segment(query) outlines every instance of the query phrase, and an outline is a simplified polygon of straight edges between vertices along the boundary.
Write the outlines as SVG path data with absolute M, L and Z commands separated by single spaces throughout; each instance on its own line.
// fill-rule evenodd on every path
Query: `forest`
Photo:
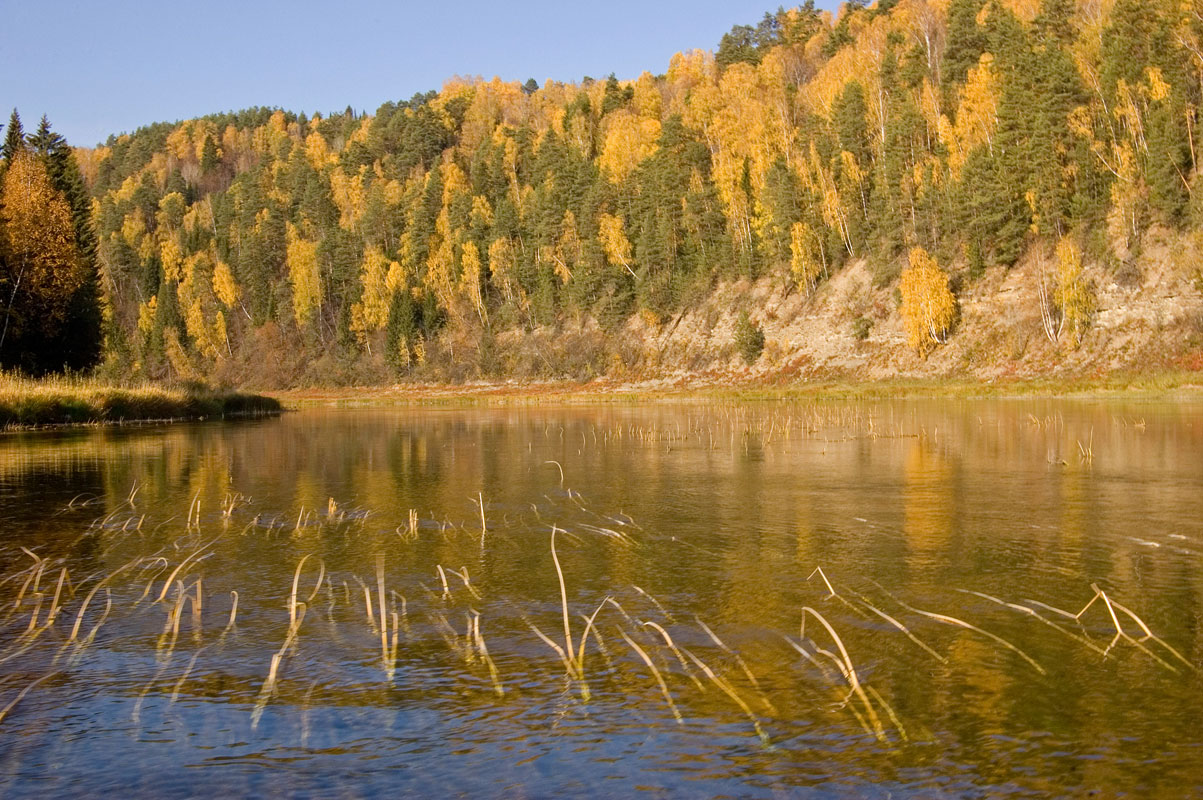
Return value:
M 0 300 L 5 304 L 0 363 L 31 373 L 98 366 L 101 375 L 277 386 L 514 378 L 585 378 L 642 369 L 632 338 L 696 306 L 724 282 L 768 280 L 785 292 L 808 298 L 852 263 L 866 265 L 876 289 L 891 289 L 911 349 L 922 358 L 955 335 L 959 299 L 990 270 L 1007 270 L 1036 249 L 1051 254 L 1038 296 L 1044 332 L 1071 348 L 1090 327 L 1096 299 L 1083 265 L 1120 275 L 1139 259 L 1151 230 L 1186 235 L 1203 226 L 1197 125 L 1203 93 L 1203 8 L 1190 0 L 880 0 L 870 6 L 850 1 L 834 15 L 807 3 L 732 28 L 713 49 L 677 53 L 662 74 L 538 83 L 455 77 L 436 90 L 376 109 L 308 115 L 262 107 L 149 126 L 92 148 L 68 148 L 46 122 L 26 136 L 15 112 L 7 128 L 0 177 Z M 743 308 L 730 353 L 753 364 L 765 339 Z M 571 355 L 550 357 L 549 340 Z

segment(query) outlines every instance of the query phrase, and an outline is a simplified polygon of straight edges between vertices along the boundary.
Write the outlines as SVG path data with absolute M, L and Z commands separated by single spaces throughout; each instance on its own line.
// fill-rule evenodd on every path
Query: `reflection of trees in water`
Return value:
M 433 625 L 420 611 L 435 608 L 462 632 L 469 609 L 483 611 L 489 642 L 510 669 L 538 674 L 554 661 L 516 620 L 518 608 L 552 631 L 559 610 L 546 536 L 553 521 L 573 532 L 558 540 L 572 611 L 589 611 L 610 592 L 637 618 L 659 620 L 688 648 L 709 647 L 691 618 L 696 613 L 741 653 L 772 689 L 782 715 L 765 725 L 788 730 L 790 709 L 825 722 L 826 694 L 805 694 L 793 684 L 811 679 L 779 638 L 796 634 L 800 605 L 818 606 L 844 637 L 867 681 L 890 701 L 916 736 L 934 738 L 948 759 L 972 765 L 982 780 L 1008 780 L 1021 771 L 1047 772 L 1046 749 L 1013 745 L 1029 731 L 1051 732 L 1062 741 L 1091 743 L 1099 732 L 1125 731 L 1130 717 L 1157 713 L 1125 700 L 1129 688 L 1193 704 L 1171 685 L 1158 684 L 1138 652 L 1117 653 L 1108 660 L 1021 614 L 956 589 L 981 590 L 1014 602 L 1031 596 L 1076 610 L 1099 579 L 1199 664 L 1203 643 L 1195 618 L 1203 603 L 1199 560 L 1172 551 L 1170 518 L 1197 520 L 1201 505 L 1198 457 L 1203 443 L 1192 429 L 1151 418 L 1142 430 L 1092 408 L 1059 416 L 1030 404 L 914 405 L 873 412 L 831 413 L 804 435 L 800 409 L 787 440 L 779 431 L 788 414 L 779 408 L 528 409 L 302 413 L 257 426 L 188 426 L 111 436 L 101 433 L 0 444 L 3 507 L 28 509 L 21 531 L 64 549 L 94 517 L 121 510 L 134 486 L 137 510 L 153 522 L 142 535 L 126 536 L 104 564 L 111 567 L 183 534 L 188 505 L 197 498 L 207 526 L 197 542 L 221 531 L 218 508 L 232 490 L 252 496 L 201 569 L 217 608 L 230 588 L 243 591 L 242 640 L 279 643 L 279 621 L 296 562 L 310 555 L 301 583 L 307 592 L 321 560 L 333 575 L 339 622 L 373 648 L 358 597 L 342 602 L 342 581 L 372 580 L 375 556 L 384 552 L 390 583 L 410 596 L 413 628 Z M 317 683 L 284 682 L 280 704 L 308 697 L 370 706 L 442 694 L 434 685 L 369 692 L 346 691 L 332 644 L 334 668 Z M 855 613 L 805 577 L 820 564 L 850 601 L 861 591 L 910 627 L 948 661 L 935 660 L 878 618 Z M 1047 678 L 982 634 L 937 623 L 892 604 L 887 591 L 918 607 L 963 618 L 1012 641 L 1050 670 Z M 435 665 L 454 681 L 467 670 L 433 628 L 407 651 L 416 667 Z M 471 599 L 452 576 L 454 615 L 439 595 L 433 565 L 468 570 L 485 600 Z M 695 695 L 679 673 L 669 679 L 681 705 L 717 715 L 731 710 L 719 692 Z M 619 511 L 637 518 L 630 545 L 584 529 Z M 371 511 L 369 517 L 294 527 L 300 507 L 325 516 L 329 497 L 342 509 Z M 106 497 L 77 517 L 53 515 L 79 490 Z M 392 531 L 415 507 L 426 525 L 413 543 Z M 1173 744 L 1174 708 L 1164 729 L 1144 729 L 1154 747 Z M 1075 441 L 1094 427 L 1094 462 L 1074 457 Z M 485 496 L 490 540 L 480 548 L 477 492 Z M 632 584 L 648 590 L 677 618 L 671 623 Z M 608 609 L 600 618 L 612 644 L 618 615 Z M 448 535 L 429 524 L 444 519 L 464 528 Z M 195 692 L 222 696 L 223 685 L 206 686 L 201 675 Z M 258 683 L 238 677 L 237 693 L 251 695 Z M 623 679 L 638 687 L 651 686 L 641 670 Z M 89 548 L 118 539 L 105 533 L 85 540 Z M 281 519 L 280 529 L 255 523 L 256 515 Z M 1153 548 L 1128 537 L 1163 536 Z M 599 674 L 605 660 L 590 651 Z
M 921 569 L 943 563 L 951 556 L 947 551 L 953 532 L 953 476 L 953 468 L 934 448 L 927 446 L 922 439 L 916 438 L 910 442 L 903 460 L 904 488 L 904 533 L 908 548 L 908 564 L 913 568 Z

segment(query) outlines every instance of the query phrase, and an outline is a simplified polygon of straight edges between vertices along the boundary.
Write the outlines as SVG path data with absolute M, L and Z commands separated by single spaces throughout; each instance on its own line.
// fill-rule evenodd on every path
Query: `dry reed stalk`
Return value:
M 194 530 L 199 529 L 200 513 L 200 507 L 199 494 L 199 490 L 190 503 L 187 516 L 186 527 L 190 530 Z
M 232 601 L 230 614 L 227 625 L 222 635 L 234 626 L 238 609 L 239 595 L 235 589 L 230 591 Z
M 470 582 L 467 567 L 463 566 L 459 571 L 449 568 L 445 570 L 459 577 L 470 594 L 477 600 L 481 600 L 482 596 Z
M 112 606 L 112 596 L 110 591 L 106 587 L 106 604 L 105 608 L 96 624 L 92 627 L 87 635 L 77 644 L 76 655 L 93 642 L 99 629 L 107 620 L 111 612 Z
M 369 622 L 373 634 L 378 633 L 370 590 L 366 585 L 360 584 L 364 594 L 365 608 L 365 613 Z
M 297 594 L 300 575 L 304 564 L 311 555 L 305 555 L 299 562 L 294 573 L 288 607 L 290 618 L 290 626 L 294 624 L 296 619 Z
M 675 623 L 675 620 L 671 614 L 651 595 L 637 585 L 632 584 L 632 588 L 649 600 L 670 624 Z
M 666 684 L 658 669 L 645 651 L 623 631 L 619 629 L 620 635 L 644 662 L 651 671 L 678 725 L 683 725 L 683 719 L 676 705 L 673 700 Z
M 478 500 L 481 522 L 481 538 L 480 543 L 482 548 L 484 546 L 487 529 L 483 501 L 483 493 L 478 491 Z
M 1131 618 L 1141 629 L 1145 635 L 1141 640 L 1132 640 L 1138 645 L 1149 639 L 1159 644 L 1167 650 L 1189 669 L 1198 671 L 1196 667 L 1174 648 L 1162 639 L 1153 634 L 1146 624 L 1132 611 L 1118 602 L 1105 597 L 1109 604 Z
M 1090 584 L 1095 594 L 1078 613 L 1074 614 L 1034 600 L 1025 601 L 1081 623 L 1081 618 L 1097 601 L 1102 600 L 1107 610 L 1115 630 L 1115 635 L 1107 648 L 1101 651 L 1104 658 L 1119 641 L 1126 640 L 1171 671 L 1177 673 L 1177 669 L 1145 646 L 1144 642 L 1152 640 L 1163 647 L 1189 669 L 1198 670 L 1174 648 L 1162 639 L 1153 634 L 1146 624 L 1131 610 L 1108 597 L 1096 584 Z M 1143 631 L 1144 636 L 1139 640 L 1126 633 L 1116 613 L 1117 609 L 1131 619 Z
M 323 559 L 319 559 L 319 575 L 316 581 L 313 589 L 309 595 L 305 600 L 306 604 L 311 604 L 313 600 L 321 589 L 323 580 L 326 578 L 326 568 Z
M 843 702 L 847 704 L 848 699 L 854 694 L 863 702 L 866 714 L 872 725 L 874 735 L 881 741 L 885 741 L 884 730 L 876 713 L 868 697 L 863 688 L 858 675 L 846 648 L 838 634 L 822 615 L 814 609 L 809 607 L 803 607 L 800 629 L 800 638 L 805 640 L 805 623 L 807 614 L 813 616 L 825 629 L 840 651 L 841 659 L 832 658 L 840 668 L 850 687 L 850 692 Z
M 494 661 L 488 651 L 480 626 L 480 613 L 473 610 L 472 630 L 477 650 L 488 668 L 495 693 L 498 697 L 504 696 L 504 689 L 500 679 L 498 670 Z
M 887 714 L 904 742 L 909 741 L 909 737 L 901 721 L 892 708 L 874 687 L 866 685 L 866 690 L 871 694 L 878 704 Z
M 392 629 L 389 659 L 390 668 L 395 671 L 397 657 L 399 634 L 399 621 L 395 605 L 390 614 L 392 622 Z
M 559 471 L 560 477 L 560 488 L 563 489 L 564 485 L 564 473 L 562 465 L 558 461 L 552 460 L 548 460 L 543 462 L 545 464 L 552 464 L 556 465 Z
M 450 649 L 469 663 L 472 659 L 472 654 L 464 645 L 458 632 L 441 611 L 434 611 L 429 613 L 429 618 L 433 621 L 441 636 Z
M 444 569 L 441 564 L 436 566 L 443 588 L 443 592 L 442 599 L 447 600 L 450 596 L 450 592 Z
M 137 725 L 140 721 L 140 714 L 142 705 L 146 696 L 161 677 L 169 665 L 171 660 L 169 655 L 169 658 L 161 664 L 153 677 L 143 688 L 139 694 L 131 714 L 131 720 Z
M 36 603 L 30 618 L 25 634 L 32 632 L 37 625 L 38 618 L 44 599 L 44 594 L 39 592 L 34 595 L 36 599 Z
M 407 602 L 405 596 L 399 593 L 394 590 L 390 590 L 390 595 L 393 601 L 394 610 L 397 606 L 397 601 L 400 600 L 400 621 L 408 634 L 410 631 L 407 614 Z
M 815 667 L 820 670 L 827 681 L 832 682 L 836 681 L 836 674 L 832 673 L 827 664 L 819 660 L 805 648 L 788 637 L 783 635 L 783 640 Z M 833 655 L 824 651 L 829 658 Z
M 162 572 L 167 569 L 170 565 L 166 558 L 160 556 L 153 559 L 143 566 L 142 571 L 143 572 L 152 567 L 159 566 L 159 568 L 151 577 L 147 583 L 142 594 L 135 600 L 133 605 L 136 606 L 149 595 L 154 583 Z M 161 561 L 161 566 L 157 563 Z
M 568 654 L 572 653 L 573 649 L 569 615 L 566 594 L 566 587 L 562 570 L 555 547 L 555 536 L 557 532 L 557 528 L 553 523 L 551 535 L 551 554 L 558 578 L 560 593 L 564 628 L 565 638 L 565 652 Z M 570 657 L 567 662 L 571 673 L 575 671 Z M 578 671 L 576 677 L 581 677 Z
M 701 619 L 695 616 L 695 621 L 718 647 L 733 658 L 758 694 L 762 703 L 770 713 L 776 713 L 776 709 L 761 689 L 759 682 L 740 655 L 725 644 Z
M 834 597 L 838 596 L 824 572 L 821 566 L 817 566 L 813 572 L 808 576 L 807 581 L 808 581 L 817 573 L 823 580 L 828 589 L 829 593 L 828 597 Z
M 704 686 L 695 676 L 669 634 L 663 627 L 656 623 L 651 621 L 645 621 L 641 624 L 646 627 L 650 627 L 659 632 L 664 641 L 681 665 L 684 672 L 694 683 L 700 691 L 704 691 Z
M 380 631 L 382 654 L 382 665 L 388 681 L 392 682 L 395 672 L 395 661 L 391 658 L 388 639 L 389 627 L 386 615 L 386 602 L 384 568 L 384 554 L 378 554 L 376 558 L 376 564 L 379 614 L 380 614 Z M 395 654 L 396 636 L 396 626 L 394 621 L 393 640 L 394 648 L 392 652 Z
M 187 666 L 174 686 L 168 702 L 169 706 L 173 705 L 177 700 L 182 688 L 186 681 L 199 657 L 205 648 L 201 648 L 194 653 Z
M 10 712 L 31 690 L 45 681 L 60 674 L 58 670 L 35 680 L 29 684 L 7 705 L 0 711 L 0 722 L 2 722 Z
M 261 689 L 252 713 L 252 729 L 256 730 L 259 722 L 269 700 L 273 696 L 278 679 L 278 671 L 283 658 L 290 648 L 294 645 L 307 610 L 306 603 L 297 603 L 299 611 L 291 623 L 281 648 L 272 655 L 267 677 Z
M 1086 638 L 1075 634 L 1046 618 L 1030 607 L 1008 602 L 996 597 L 976 591 L 960 589 L 965 593 L 977 596 L 1032 617 L 1075 641 L 1100 654 L 1105 656 L 1105 651 Z
M 154 602 L 161 602 L 165 597 L 173 581 L 183 568 L 191 561 L 197 559 L 200 555 L 225 534 L 220 534 L 208 542 L 181 561 L 165 581 L 161 592 Z
M 86 597 L 77 613 L 76 618 L 67 642 L 75 641 L 81 625 L 84 613 L 93 598 L 103 585 L 103 580 L 94 586 Z
M 963 620 L 950 616 L 918 609 L 898 601 L 902 605 L 911 611 L 939 622 L 967 629 L 981 634 L 997 642 L 1018 655 L 1028 663 L 1042 675 L 1047 675 L 1046 670 L 1038 663 L 1015 645 L 997 635 L 973 625 Z
M 947 663 L 947 658 L 941 655 L 925 643 L 920 640 L 902 623 L 871 604 L 862 596 L 860 599 L 861 604 L 905 634 L 909 639 L 941 663 Z
M 602 601 L 588 618 L 585 618 L 585 626 L 578 645 L 576 653 L 576 668 L 583 682 L 585 648 L 590 632 L 596 630 L 594 623 L 598 614 L 604 606 L 611 598 L 607 597 Z
M 771 740 L 763 729 L 758 719 L 747 704 L 729 683 L 720 677 L 695 655 L 686 648 L 685 652 L 694 663 L 734 702 L 739 706 L 752 723 L 757 735 L 764 745 L 768 746 Z
M 59 601 L 64 583 L 67 576 L 67 570 L 64 566 L 60 571 L 60 575 L 55 590 L 51 606 L 47 616 L 46 625 L 52 624 L 59 611 Z

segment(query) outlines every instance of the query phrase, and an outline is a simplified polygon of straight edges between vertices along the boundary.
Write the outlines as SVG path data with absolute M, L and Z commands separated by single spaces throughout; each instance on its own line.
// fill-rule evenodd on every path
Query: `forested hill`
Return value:
M 808 4 L 732 29 L 716 48 L 676 54 L 661 75 L 538 85 L 456 78 L 435 92 L 362 113 L 307 117 L 265 108 L 152 126 L 76 154 L 93 195 L 102 289 L 108 301 L 107 369 L 124 374 L 220 378 L 259 384 L 647 373 L 661 367 L 705 367 L 759 357 L 766 330 L 777 363 L 788 363 L 791 343 L 772 339 L 773 317 L 752 290 L 713 310 L 709 327 L 729 331 L 683 362 L 648 356 L 647 343 L 733 285 L 756 287 L 803 310 L 850 268 L 872 277 L 826 300 L 829 318 L 856 347 L 893 328 L 905 332 L 916 364 L 965 335 L 962 305 L 1039 255 L 1035 333 L 1066 353 L 1091 334 L 1103 283 L 1141 269 L 1149 240 L 1184 242 L 1203 221 L 1197 126 L 1203 87 L 1203 13 L 1189 0 L 881 0 L 868 8 L 849 2 L 835 17 Z

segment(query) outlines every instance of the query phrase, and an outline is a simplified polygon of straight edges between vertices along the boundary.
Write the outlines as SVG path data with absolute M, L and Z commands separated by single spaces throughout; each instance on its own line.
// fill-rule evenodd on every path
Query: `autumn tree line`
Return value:
M 36 131 L 27 137 L 17 111 L 12 112 L 0 150 L 0 367 L 37 376 L 52 372 L 88 370 L 100 360 L 103 342 L 101 298 L 99 294 L 96 241 L 92 218 L 92 201 L 72 150 L 43 117 Z
M 1040 292 L 1046 334 L 1075 340 L 1090 323 L 1093 299 L 1081 267 L 1086 260 L 1118 269 L 1138 256 L 1148 230 L 1203 227 L 1196 124 L 1203 93 L 1203 12 L 1192 0 L 880 0 L 871 6 L 849 2 L 834 16 L 807 3 L 731 29 L 715 50 L 678 53 L 662 75 L 538 85 L 456 78 L 435 91 L 361 115 L 353 111 L 309 116 L 261 108 L 148 127 L 76 154 L 91 198 L 79 190 L 69 151 L 36 135 L 4 159 L 4 299 L 10 336 L 33 337 L 91 291 L 92 265 L 99 267 L 106 369 L 125 375 L 316 381 L 535 374 L 555 367 L 521 348 L 532 332 L 590 328 L 614 347 L 581 353 L 580 375 L 607 370 L 621 354 L 624 326 L 634 317 L 661 322 L 696 303 L 723 280 L 773 278 L 792 291 L 812 293 L 851 260 L 865 259 L 880 286 L 896 286 L 911 343 L 921 353 L 940 345 L 954 325 L 957 294 L 992 267 L 1008 268 L 1034 249 L 1049 253 L 1050 273 Z M 28 170 L 60 200 L 58 218 L 71 221 L 74 249 L 62 247 L 63 285 L 45 295 L 15 290 L 21 259 L 19 197 L 8 197 L 12 175 Z

